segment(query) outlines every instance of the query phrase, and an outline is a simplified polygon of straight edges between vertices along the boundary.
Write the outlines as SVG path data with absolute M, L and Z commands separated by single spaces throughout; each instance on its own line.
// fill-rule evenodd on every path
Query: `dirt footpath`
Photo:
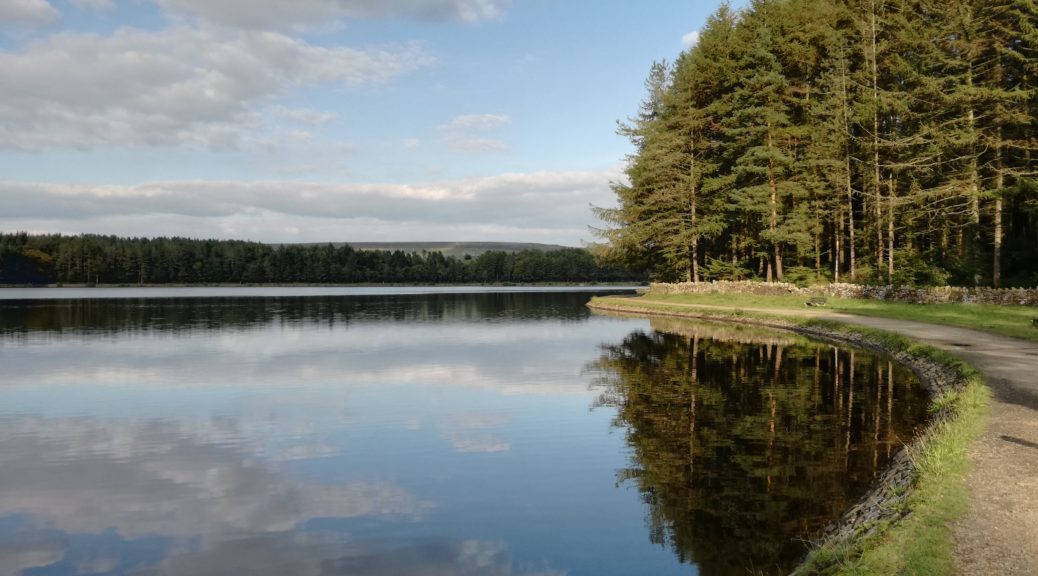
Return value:
M 789 310 L 742 308 L 747 311 L 776 315 L 825 318 L 898 333 L 959 355 L 982 372 L 994 393 L 989 424 L 983 435 L 971 448 L 972 471 L 966 479 L 971 495 L 968 514 L 953 526 L 957 572 L 962 575 L 1038 575 L 1038 344 L 967 329 L 900 320 L 860 316 L 817 309 Z M 688 304 L 689 308 L 733 310 L 729 307 Z

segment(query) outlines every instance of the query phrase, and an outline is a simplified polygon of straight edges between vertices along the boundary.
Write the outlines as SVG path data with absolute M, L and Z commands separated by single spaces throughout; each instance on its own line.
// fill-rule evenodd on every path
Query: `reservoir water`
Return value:
M 885 358 L 784 333 L 707 324 L 594 315 L 584 306 L 592 291 L 309 289 L 110 292 L 93 289 L 72 292 L 4 292 L 0 304 L 0 575 L 315 575 L 482 576 L 737 575 L 786 573 L 806 551 L 805 543 L 862 495 L 897 450 L 925 420 L 927 399 L 914 377 Z

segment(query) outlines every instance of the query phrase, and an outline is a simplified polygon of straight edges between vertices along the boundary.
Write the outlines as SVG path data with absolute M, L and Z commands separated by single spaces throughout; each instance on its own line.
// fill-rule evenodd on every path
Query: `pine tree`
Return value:
M 791 177 L 793 173 L 795 132 L 786 98 L 788 86 L 777 57 L 771 50 L 774 39 L 769 12 L 771 1 L 759 0 L 753 4 L 753 19 L 747 18 L 743 24 L 741 41 L 747 44 L 739 65 L 744 76 L 729 96 L 731 113 L 722 122 L 729 158 L 733 160 L 733 181 L 729 196 L 736 213 L 745 216 L 754 234 L 765 242 L 757 246 L 757 253 L 764 261 L 766 281 L 783 280 L 783 250 L 791 242 L 797 240 L 797 221 L 804 221 L 793 199 L 804 191 Z
M 647 94 L 641 105 L 638 115 L 627 122 L 618 124 L 617 133 L 628 138 L 635 147 L 636 152 L 628 157 L 628 164 L 625 170 L 628 182 L 613 183 L 613 191 L 617 196 L 618 206 L 614 208 L 594 207 L 594 213 L 606 224 L 606 228 L 593 230 L 595 234 L 609 243 L 613 258 L 628 262 L 632 262 L 658 269 L 662 266 L 662 254 L 657 241 L 668 234 L 655 225 L 656 207 L 653 202 L 654 192 L 657 187 L 656 177 L 652 166 L 657 148 L 652 139 L 652 134 L 660 132 L 658 128 L 659 118 L 663 111 L 665 93 L 669 89 L 672 77 L 670 67 L 665 61 L 653 62 L 645 85 Z

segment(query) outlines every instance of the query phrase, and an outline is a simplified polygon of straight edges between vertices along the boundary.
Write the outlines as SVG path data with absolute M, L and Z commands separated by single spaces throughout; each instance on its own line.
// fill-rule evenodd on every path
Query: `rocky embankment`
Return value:
M 929 434 L 933 432 L 938 423 L 952 416 L 947 407 L 933 414 L 927 427 L 895 456 L 890 465 L 869 491 L 836 522 L 829 526 L 820 540 L 819 545 L 838 546 L 857 538 L 869 537 L 886 523 L 901 518 L 908 512 L 906 504 L 914 483 L 915 475 L 913 454 L 919 450 Z M 858 332 L 833 328 L 789 326 L 791 330 L 807 335 L 827 340 L 835 340 L 859 347 L 890 354 L 896 362 L 911 369 L 917 376 L 933 398 L 957 389 L 966 383 L 964 378 L 954 370 L 934 360 L 895 350 L 891 350 L 878 341 Z

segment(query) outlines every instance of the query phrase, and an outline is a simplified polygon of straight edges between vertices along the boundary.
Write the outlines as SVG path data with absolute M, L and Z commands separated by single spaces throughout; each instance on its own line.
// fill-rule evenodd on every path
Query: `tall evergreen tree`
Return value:
M 753 5 L 753 18 L 747 18 L 743 25 L 740 41 L 747 43 L 740 64 L 742 78 L 729 96 L 731 113 L 722 122 L 729 158 L 734 161 L 732 187 L 730 192 L 731 204 L 737 214 L 746 216 L 754 232 L 763 242 L 757 246 L 757 254 L 763 259 L 767 281 L 783 279 L 783 251 L 790 244 L 799 240 L 806 220 L 797 200 L 804 190 L 792 177 L 795 158 L 795 130 L 786 99 L 789 86 L 778 59 L 772 51 L 774 37 L 772 19 L 777 11 L 770 0 L 757 0 Z

